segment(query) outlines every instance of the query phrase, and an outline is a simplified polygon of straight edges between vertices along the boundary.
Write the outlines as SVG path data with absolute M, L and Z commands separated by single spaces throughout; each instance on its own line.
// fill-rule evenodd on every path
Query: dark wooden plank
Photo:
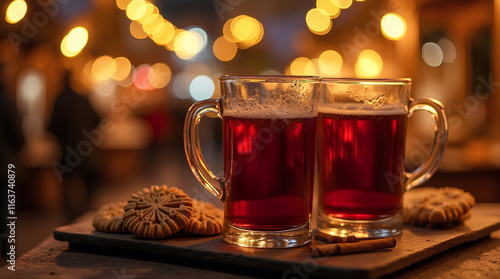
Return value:
M 222 240 L 221 236 L 205 237 L 194 236 L 184 233 L 180 233 L 163 240 L 143 240 L 129 234 L 109 234 L 95 231 L 91 225 L 91 216 L 79 223 L 57 228 L 54 232 L 55 239 L 76 244 L 90 245 L 150 253 L 167 255 L 234 265 L 282 271 L 284 278 L 298 277 L 302 274 L 309 274 L 323 276 L 370 278 L 374 278 L 390 274 L 403 268 L 458 245 L 488 236 L 491 232 L 500 229 L 500 217 L 486 214 L 481 209 L 481 205 L 477 205 L 472 212 L 472 217 L 462 225 L 446 230 L 438 230 L 405 226 L 403 234 L 397 237 L 397 245 L 395 249 L 368 253 L 328 257 L 324 258 L 310 258 L 309 246 L 287 249 L 256 249 L 239 247 L 227 244 Z

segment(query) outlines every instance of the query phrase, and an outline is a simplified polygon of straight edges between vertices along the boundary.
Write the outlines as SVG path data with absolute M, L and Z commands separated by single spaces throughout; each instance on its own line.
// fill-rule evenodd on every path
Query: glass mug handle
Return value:
M 221 110 L 219 98 L 218 100 L 205 100 L 197 102 L 191 106 L 187 113 L 185 121 L 183 134 L 184 138 L 184 146 L 188 161 L 188 162 L 193 173 L 203 186 L 211 193 L 223 202 L 226 200 L 226 190 L 224 186 L 224 180 L 216 176 L 209 168 L 202 154 L 199 137 L 199 126 L 202 116 L 208 112 L 215 112 L 219 118 L 222 118 L 220 112 Z
M 448 135 L 448 124 L 446 115 L 443 106 L 438 101 L 431 99 L 410 99 L 411 102 L 409 110 L 409 116 L 411 116 L 415 110 L 424 110 L 432 114 L 434 121 L 434 133 L 432 146 L 429 154 L 426 160 L 415 170 L 409 173 L 405 172 L 406 183 L 405 183 L 407 191 L 425 182 L 434 174 L 443 155 L 446 146 Z

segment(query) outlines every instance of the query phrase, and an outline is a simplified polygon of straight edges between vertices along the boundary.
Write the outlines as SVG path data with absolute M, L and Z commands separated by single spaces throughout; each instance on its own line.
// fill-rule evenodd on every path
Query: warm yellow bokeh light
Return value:
M 341 69 L 343 65 L 343 60 L 340 54 L 337 52 L 333 50 L 327 50 L 320 55 L 319 58 L 318 64 L 321 71 L 325 76 L 333 76 L 340 72 Z
M 231 31 L 231 26 L 234 19 L 230 19 L 224 24 L 223 29 L 223 35 L 227 41 L 235 43 L 235 39 Z
M 126 10 L 126 9 L 128 5 L 132 0 L 116 0 L 116 4 L 118 8 L 122 10 Z
M 316 3 L 316 7 L 323 10 L 328 13 L 331 19 L 336 18 L 339 16 L 341 11 L 340 6 L 338 0 L 317 0 Z
M 357 76 L 361 78 L 374 78 L 378 76 L 382 70 L 383 66 L 383 62 L 382 59 L 378 53 L 370 49 L 366 49 L 361 52 L 358 56 L 355 66 L 355 71 Z
M 25 15 L 27 11 L 27 5 L 25 1 L 23 0 L 15 0 L 11 2 L 7 8 L 6 13 L 5 19 L 7 23 L 14 24 L 20 21 Z
M 92 66 L 91 73 L 93 80 L 100 81 L 104 81 L 111 78 L 115 73 L 116 71 L 116 65 L 112 62 L 115 60 L 111 57 L 106 55 L 100 57 L 95 60 Z
M 252 17 L 245 15 L 240 15 L 226 23 L 229 28 L 225 26 L 223 30 L 226 40 L 236 42 L 240 48 L 247 48 L 252 46 L 260 42 L 263 36 L 264 31 L 262 25 L 259 21 Z M 230 31 L 230 35 L 226 34 Z
M 407 28 L 405 20 L 398 14 L 394 13 L 389 13 L 385 15 L 384 15 L 381 20 L 381 29 L 384 36 L 385 37 L 390 40 L 399 40 L 405 35 Z
M 127 5 L 126 9 L 126 13 L 127 17 L 131 20 L 137 20 L 144 16 L 144 13 L 145 15 L 147 9 L 147 5 L 145 1 L 143 0 L 133 0 Z
M 166 86 L 170 82 L 172 75 L 172 74 L 171 70 L 169 66 L 163 63 L 157 63 L 153 65 L 152 65 L 148 73 L 148 82 L 155 88 L 162 88 Z
M 115 69 L 115 71 L 112 77 L 114 80 L 119 81 L 124 80 L 130 74 L 131 68 L 131 62 L 125 57 L 117 57 L 112 61 L 111 66 L 111 67 Z
M 153 31 L 158 25 L 163 23 L 164 19 L 161 15 L 157 14 L 152 14 L 145 18 L 142 23 L 142 27 L 144 31 L 145 32 L 149 35 L 150 35 L 154 32 Z
M 306 22 L 309 29 L 309 30 L 315 34 L 320 35 L 325 35 L 331 30 L 332 24 L 330 17 L 327 12 L 321 9 L 315 8 L 310 10 L 309 11 L 306 16 Z
M 228 61 L 232 60 L 235 56 L 237 52 L 237 45 L 233 42 L 228 41 L 224 36 L 221 36 L 214 42 L 213 47 L 213 52 L 217 59 L 221 60 L 222 61 Z
M 61 42 L 60 47 L 62 54 L 67 57 L 73 57 L 80 53 L 83 48 L 84 48 L 88 41 L 88 34 L 87 30 L 83 27 L 75 27 L 65 36 Z
M 305 57 L 299 57 L 294 60 L 290 65 L 290 74 L 293 75 L 316 75 L 316 69 L 312 61 Z
M 78 52 L 82 50 L 84 48 L 88 41 L 88 31 L 83 27 L 76 27 L 71 30 L 67 36 L 67 46 L 69 51 L 74 52 Z
M 345 9 L 349 8 L 352 4 L 352 0 L 338 0 L 334 1 L 339 3 L 338 4 L 341 9 Z
M 193 31 L 186 31 L 184 30 L 178 34 L 175 38 L 173 43 L 173 47 L 175 52 L 178 57 L 184 60 L 189 60 L 198 54 L 201 50 L 203 46 L 203 39 L 197 32 Z
M 144 39 L 148 37 L 148 34 L 143 30 L 143 26 L 139 23 L 135 21 L 131 21 L 130 26 L 130 32 L 133 37 L 139 39 Z
M 144 12 L 140 18 L 136 19 L 139 23 L 142 23 L 144 19 L 153 14 L 159 14 L 159 11 L 157 7 L 151 3 L 147 2 L 144 7 L 142 6 L 140 7 L 144 9 Z M 142 13 L 140 10 L 139 13 Z
M 79 51 L 70 51 L 68 48 L 68 36 L 66 35 L 61 42 L 60 47 L 61 52 L 64 56 L 69 57 L 73 57 L 79 54 L 81 52 Z
M 156 44 L 160 45 L 165 45 L 169 43 L 174 37 L 175 31 L 176 30 L 174 25 L 168 21 L 164 20 L 162 24 L 157 25 L 161 27 L 162 28 L 156 27 L 153 31 L 151 37 Z

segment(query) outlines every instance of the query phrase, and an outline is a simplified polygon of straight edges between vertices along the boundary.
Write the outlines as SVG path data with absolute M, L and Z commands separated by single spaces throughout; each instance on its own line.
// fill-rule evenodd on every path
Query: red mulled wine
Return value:
M 371 220 L 389 217 L 400 211 L 402 204 L 402 199 L 404 171 L 405 139 L 407 118 L 407 113 L 403 109 L 388 111 L 363 111 L 350 114 L 340 111 L 332 111 L 320 112 L 318 116 L 318 144 L 319 196 L 319 207 L 321 211 L 331 217 L 356 220 Z
M 317 118 L 285 118 L 279 119 L 247 118 L 223 116 L 223 133 L 225 180 L 228 193 L 225 205 L 225 219 L 231 224 L 241 228 L 255 230 L 279 230 L 290 229 L 301 226 L 309 222 L 312 209 L 312 195 L 314 174 Z

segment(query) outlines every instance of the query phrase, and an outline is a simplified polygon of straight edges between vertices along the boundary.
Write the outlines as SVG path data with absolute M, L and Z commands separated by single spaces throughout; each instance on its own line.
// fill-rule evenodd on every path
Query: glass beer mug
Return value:
M 311 224 L 313 184 L 315 164 L 317 109 L 321 81 L 321 77 L 287 76 L 220 76 L 221 97 L 216 100 L 206 100 L 195 103 L 187 113 L 184 129 L 184 141 L 187 158 L 193 173 L 204 187 L 224 203 L 224 211 L 223 240 L 229 243 L 246 247 L 278 248 L 299 246 L 308 243 L 311 238 Z M 199 139 L 198 128 L 202 116 L 208 112 L 215 112 L 223 121 L 223 159 L 224 177 L 217 177 L 209 169 L 202 155 Z
M 402 197 L 404 192 L 423 183 L 432 176 L 436 169 L 445 149 L 448 131 L 447 119 L 443 107 L 439 102 L 429 99 L 410 99 L 411 79 L 380 80 L 360 79 L 323 79 L 319 106 L 318 127 L 318 230 L 329 234 L 342 236 L 351 235 L 361 238 L 371 238 L 393 236 L 401 233 L 403 224 L 402 215 Z M 434 139 L 429 157 L 414 172 L 406 172 L 404 166 L 407 119 L 416 110 L 423 110 L 431 113 L 434 120 Z

